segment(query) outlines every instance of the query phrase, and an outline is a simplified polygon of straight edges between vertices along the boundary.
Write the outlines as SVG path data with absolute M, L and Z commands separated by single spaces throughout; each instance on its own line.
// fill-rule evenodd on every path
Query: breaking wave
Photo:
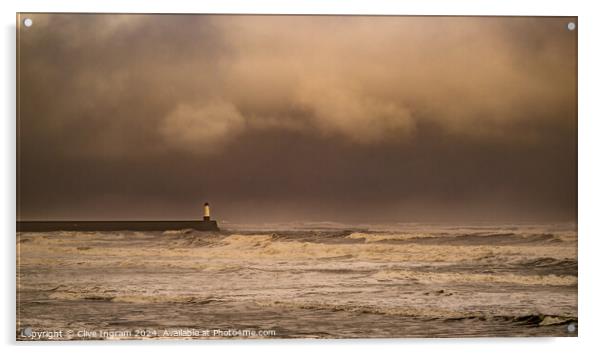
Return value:
M 443 308 L 431 307 L 424 307 L 420 308 L 405 306 L 383 306 L 333 303 L 314 301 L 315 302 L 292 301 L 257 301 L 257 305 L 265 307 L 273 307 L 287 309 L 295 309 L 314 310 L 340 312 L 363 313 L 407 317 L 414 317 L 428 319 L 442 319 L 448 321 L 477 320 L 480 321 L 496 321 L 509 322 L 524 325 L 546 326 L 559 325 L 576 322 L 578 317 L 535 313 L 530 313 L 514 315 L 503 315 L 492 313 L 485 313 L 481 311 L 457 311 Z
M 559 242 L 563 242 L 563 238 L 552 234 L 527 234 L 505 233 L 482 233 L 443 235 L 439 234 L 396 233 L 353 233 L 347 238 L 356 239 L 363 239 L 367 243 L 408 243 L 431 244 L 443 245 L 447 244 L 454 245 L 490 245 L 543 244 L 551 244 Z
M 422 283 L 426 283 L 430 284 L 437 283 L 445 284 L 450 283 L 508 283 L 526 285 L 577 286 L 577 277 L 573 276 L 547 275 L 519 275 L 510 273 L 504 274 L 461 273 L 427 272 L 419 272 L 404 270 L 380 270 L 373 276 L 377 279 L 382 280 L 415 280 Z

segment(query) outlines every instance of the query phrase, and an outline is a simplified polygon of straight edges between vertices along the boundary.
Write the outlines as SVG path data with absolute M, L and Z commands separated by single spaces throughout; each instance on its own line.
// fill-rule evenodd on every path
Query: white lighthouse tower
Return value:
M 203 218 L 201 221 L 197 221 L 193 222 L 195 225 L 190 227 L 201 231 L 219 231 L 218 225 L 216 220 L 211 220 L 210 207 L 209 203 L 205 201 L 203 208 Z
M 203 220 L 206 221 L 210 221 L 210 206 L 208 202 L 206 202 L 203 209 L 204 211 Z

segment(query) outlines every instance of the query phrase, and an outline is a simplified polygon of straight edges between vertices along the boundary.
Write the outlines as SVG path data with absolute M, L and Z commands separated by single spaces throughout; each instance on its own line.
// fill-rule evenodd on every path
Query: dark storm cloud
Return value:
M 246 221 L 317 219 L 373 221 L 435 219 L 575 219 L 576 209 L 576 33 L 566 30 L 567 18 L 489 18 L 383 17 L 63 15 L 33 14 L 34 27 L 20 29 L 19 91 L 20 131 L 19 217 L 25 218 L 174 218 L 195 216 L 204 200 L 211 200 L 222 218 Z

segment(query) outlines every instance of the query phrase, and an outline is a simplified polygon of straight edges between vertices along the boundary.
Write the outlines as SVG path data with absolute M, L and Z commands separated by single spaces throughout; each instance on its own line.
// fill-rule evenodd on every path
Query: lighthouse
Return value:
M 208 202 L 205 202 L 203 210 L 203 220 L 206 221 L 210 221 L 210 206 Z
M 209 203 L 205 202 L 203 206 L 203 217 L 201 221 L 195 221 L 193 228 L 197 230 L 206 231 L 219 231 L 218 225 L 216 220 L 211 220 L 210 207 Z

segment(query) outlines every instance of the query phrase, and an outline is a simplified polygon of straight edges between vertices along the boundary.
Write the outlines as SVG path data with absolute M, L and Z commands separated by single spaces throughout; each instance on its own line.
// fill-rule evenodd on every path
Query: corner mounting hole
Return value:
M 570 31 L 571 31 L 575 30 L 576 26 L 577 25 L 573 22 L 569 22 L 567 25 L 567 29 Z

